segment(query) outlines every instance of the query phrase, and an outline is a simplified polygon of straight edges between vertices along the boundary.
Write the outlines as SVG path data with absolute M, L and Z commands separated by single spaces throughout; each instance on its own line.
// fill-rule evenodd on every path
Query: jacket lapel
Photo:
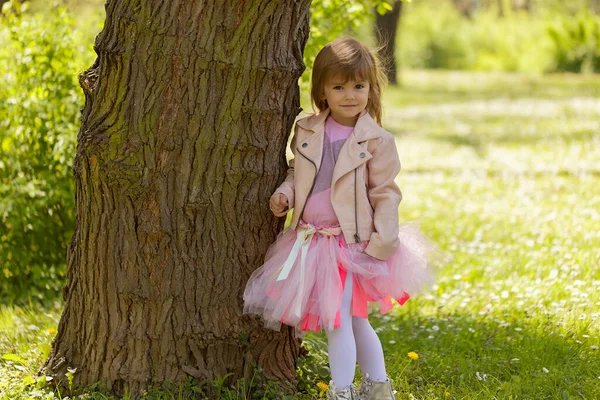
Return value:
M 342 177 L 373 157 L 366 147 L 359 143 L 382 136 L 384 130 L 372 118 L 364 109 L 359 116 L 353 132 L 346 141 L 341 149 L 333 171 L 332 186 Z M 324 111 L 307 118 L 297 121 L 298 125 L 307 131 L 312 133 L 307 136 L 305 140 L 297 143 L 296 150 L 303 156 L 307 158 L 314 163 L 318 172 L 321 163 L 323 147 L 325 121 L 330 113 L 330 108 Z
M 382 136 L 383 129 L 374 121 L 365 109 L 360 115 L 358 119 L 353 132 L 343 145 L 334 168 L 332 182 L 332 188 L 340 178 L 369 160 L 373 157 L 366 147 L 359 143 Z
M 320 168 L 322 157 L 324 134 L 324 123 L 329 113 L 329 108 L 323 112 L 312 116 L 308 118 L 297 121 L 299 126 L 307 131 L 312 133 L 308 135 L 305 140 L 296 143 L 296 150 L 303 156 L 307 158 L 314 163 L 317 173 Z
M 358 167 L 363 163 L 372 158 L 372 156 L 366 149 L 357 142 L 357 138 L 354 132 L 353 132 L 343 145 L 338 156 L 338 159 L 334 168 L 332 180 L 332 188 L 338 180 L 343 176 Z

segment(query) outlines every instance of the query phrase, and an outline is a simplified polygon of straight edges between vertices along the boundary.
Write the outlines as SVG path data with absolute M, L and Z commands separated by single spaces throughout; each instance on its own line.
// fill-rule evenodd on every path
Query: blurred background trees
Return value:
M 104 19 L 103 0 L 65 0 L 54 5 L 38 0 L 28 3 L 4 1 L 0 18 L 0 172 L 0 301 L 21 303 L 31 299 L 38 301 L 56 301 L 65 280 L 66 249 L 74 228 L 74 190 L 71 170 L 79 124 L 79 110 L 83 105 L 83 94 L 79 86 L 78 74 L 89 67 L 95 58 L 93 47 L 95 35 L 101 30 Z M 391 71 L 397 65 L 399 69 L 453 69 L 479 71 L 504 71 L 534 74 L 565 72 L 590 74 L 600 72 L 600 0 L 417 0 L 401 3 L 394 1 L 314 0 L 311 9 L 311 35 L 305 51 L 306 70 L 301 79 L 304 107 L 309 108 L 306 96 L 312 62 L 318 50 L 327 42 L 344 33 L 350 33 L 373 45 L 380 45 Z M 398 23 L 395 34 L 390 29 L 378 44 L 372 39 L 378 13 L 388 13 L 377 18 L 379 31 L 385 19 L 395 18 Z M 393 71 L 389 77 L 392 84 L 397 75 Z

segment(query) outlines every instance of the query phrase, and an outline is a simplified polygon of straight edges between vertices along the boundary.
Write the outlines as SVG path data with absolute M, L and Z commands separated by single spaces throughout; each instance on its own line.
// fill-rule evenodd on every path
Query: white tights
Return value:
M 348 271 L 342 299 L 340 314 L 340 327 L 327 332 L 329 362 L 332 378 L 337 388 L 344 388 L 353 383 L 357 359 L 362 373 L 368 373 L 371 381 L 386 382 L 386 373 L 382 345 L 376 333 L 370 324 L 367 318 L 356 317 L 351 315 L 352 284 L 352 273 Z

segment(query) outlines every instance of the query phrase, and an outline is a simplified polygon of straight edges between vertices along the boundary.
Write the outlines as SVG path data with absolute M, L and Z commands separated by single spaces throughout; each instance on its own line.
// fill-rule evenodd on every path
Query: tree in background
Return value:
M 389 8 L 382 5 L 375 7 L 375 14 L 374 35 L 376 39 L 378 48 L 378 53 L 379 57 L 383 63 L 388 80 L 391 85 L 397 85 L 398 81 L 397 76 L 397 64 L 395 56 L 396 44 L 396 39 L 402 8 L 403 1 L 397 0 Z
M 474 11 L 477 7 L 478 5 L 478 1 L 476 0 L 452 0 L 455 6 L 460 13 L 467 18 L 471 18 Z
M 86 386 L 98 382 L 116 394 L 138 394 L 149 385 L 160 387 L 165 381 L 180 382 L 190 375 L 203 380 L 231 373 L 231 379 L 250 378 L 258 365 L 272 378 L 285 383 L 294 381 L 299 344 L 289 327 L 279 332 L 265 330 L 258 319 L 241 316 L 241 293 L 251 272 L 262 263 L 264 254 L 284 221 L 276 221 L 265 204 L 285 172 L 286 139 L 299 109 L 298 79 L 304 68 L 302 53 L 307 38 L 310 0 L 281 3 L 263 0 L 149 4 L 135 0 L 109 0 L 106 5 L 106 23 L 96 40 L 95 49 L 98 56 L 94 64 L 79 77 L 86 98 L 73 169 L 76 183 L 76 228 L 67 252 L 67 285 L 64 292 L 66 303 L 44 372 L 58 382 L 70 368 L 77 367 L 73 384 Z

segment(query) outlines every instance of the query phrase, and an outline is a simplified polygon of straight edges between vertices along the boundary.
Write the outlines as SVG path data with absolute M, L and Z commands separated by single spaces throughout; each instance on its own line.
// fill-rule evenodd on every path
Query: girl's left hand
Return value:
M 283 217 L 288 213 L 289 209 L 289 203 L 286 195 L 280 193 L 276 193 L 271 196 L 270 201 L 270 208 L 274 215 L 278 217 Z

